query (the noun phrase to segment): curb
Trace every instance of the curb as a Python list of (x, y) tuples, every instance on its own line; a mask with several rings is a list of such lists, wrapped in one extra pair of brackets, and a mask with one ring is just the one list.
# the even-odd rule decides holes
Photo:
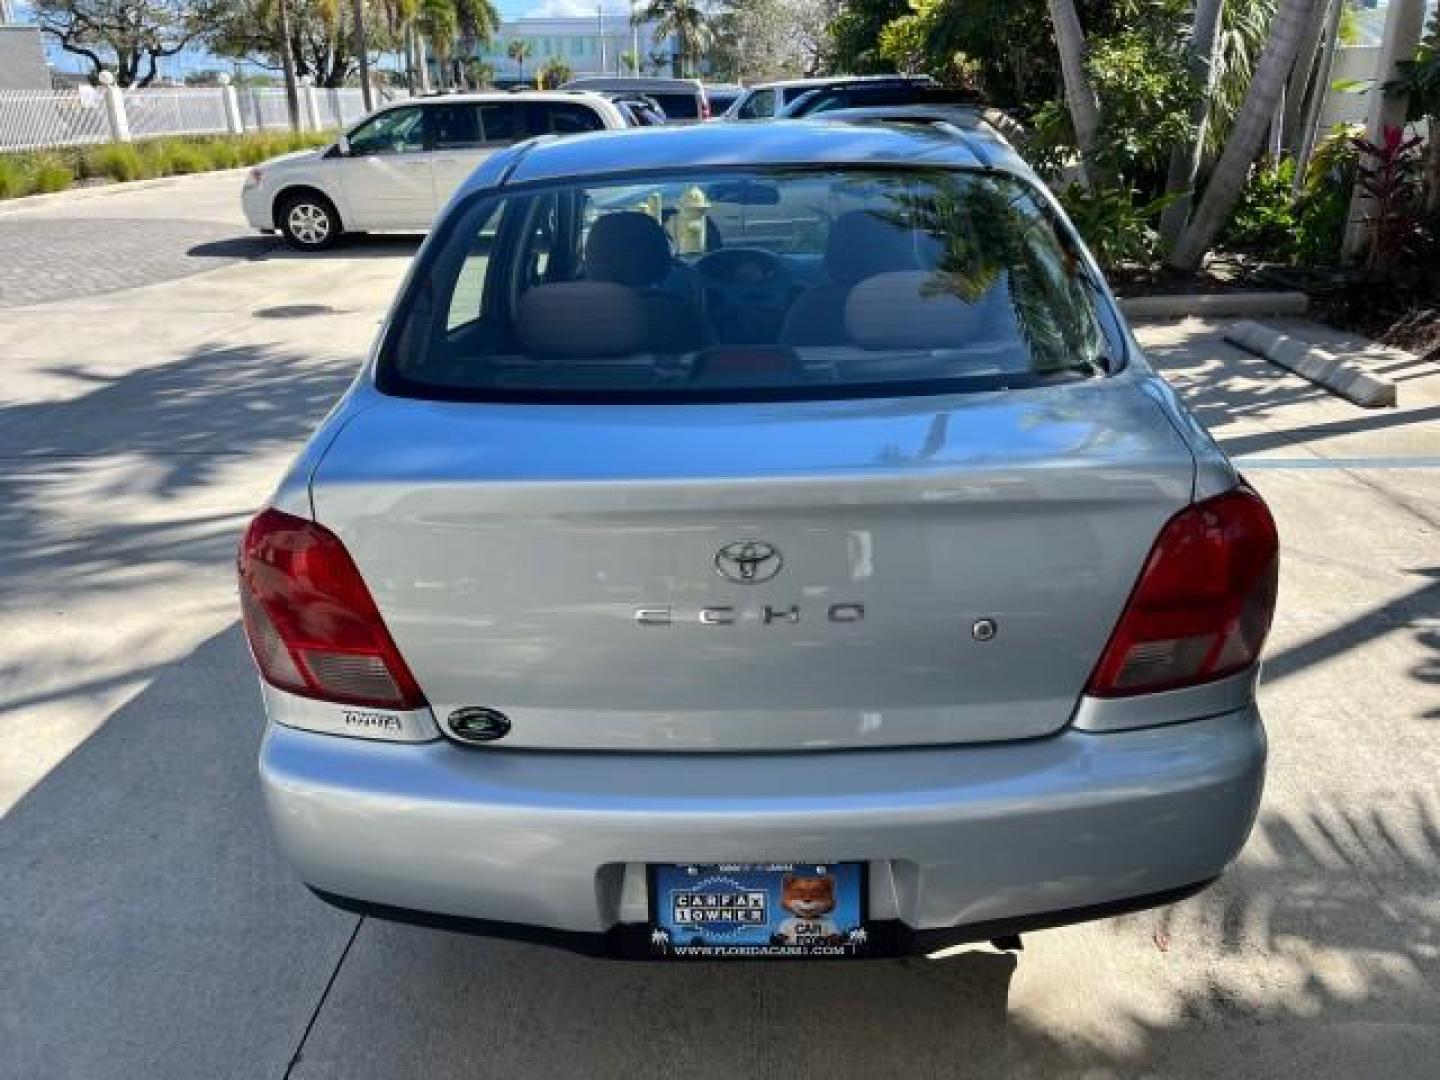
[(1126, 317), (1132, 319), (1159, 319), (1216, 316), (1298, 315), (1306, 313), (1309, 298), (1305, 293), (1293, 291), (1270, 291), (1266, 292), (1247, 292), (1142, 296), (1119, 299), (1119, 304)]
[(1395, 407), (1397, 403), (1397, 388), (1393, 381), (1369, 372), (1352, 358), (1358, 353), (1339, 353), (1327, 350), (1310, 341), (1290, 336), (1247, 319), (1228, 328), (1223, 335), (1226, 340), (1365, 408)]
[(208, 170), (202, 172), (151, 178), (134, 181), (119, 181), (70, 188), (60, 191), (4, 199), (0, 199), (0, 215), (33, 209), (69, 200), (93, 198), (161, 187), (201, 177), (215, 177), (233, 174), (237, 175), (247, 172), (250, 166), (232, 169)]

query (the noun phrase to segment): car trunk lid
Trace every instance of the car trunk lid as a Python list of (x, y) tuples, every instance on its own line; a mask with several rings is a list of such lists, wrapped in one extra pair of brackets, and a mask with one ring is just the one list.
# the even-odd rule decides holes
[(500, 711), (511, 723), (505, 746), (583, 749), (745, 751), (980, 742), (1043, 736), (1065, 726), (1160, 527), (1191, 498), (1194, 459), (1139, 376), (1023, 391), (878, 400), (710, 405), (515, 405), (431, 402), (378, 396), (346, 425), (313, 474), (315, 516), (344, 540), (438, 719), (469, 705)]

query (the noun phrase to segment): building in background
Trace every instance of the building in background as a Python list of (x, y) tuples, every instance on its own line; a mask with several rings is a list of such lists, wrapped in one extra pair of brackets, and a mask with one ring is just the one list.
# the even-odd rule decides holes
[(598, 14), (584, 17), (522, 18), (505, 21), (492, 41), (476, 49), (475, 58), (493, 68), (497, 85), (515, 84), (521, 77), (520, 66), (507, 55), (512, 41), (524, 40), (531, 46), (523, 67), (524, 81), (533, 82), (536, 73), (552, 58), (560, 59), (577, 76), (604, 74), (633, 74), (621, 61), (624, 54), (638, 50), (641, 74), (671, 75), (676, 63), (672, 42), (655, 35), (650, 23), (633, 27), (623, 14)]
[[(0, 90), (15, 90), (19, 89), (48, 90), (52, 86), (40, 32), (35, 27), (10, 24), (11, 11), (0, 7)], [(0, 0), (0, 5), (4, 5), (6, 0)]]

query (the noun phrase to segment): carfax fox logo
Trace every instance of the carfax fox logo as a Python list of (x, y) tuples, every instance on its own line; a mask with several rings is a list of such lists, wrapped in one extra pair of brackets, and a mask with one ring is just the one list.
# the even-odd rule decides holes
[(838, 940), (839, 928), (830, 916), (837, 906), (834, 878), (827, 875), (810, 875), (786, 874), (783, 879), (779, 903), (781, 908), (790, 914), (780, 924), (772, 939), (772, 944), (814, 944)]

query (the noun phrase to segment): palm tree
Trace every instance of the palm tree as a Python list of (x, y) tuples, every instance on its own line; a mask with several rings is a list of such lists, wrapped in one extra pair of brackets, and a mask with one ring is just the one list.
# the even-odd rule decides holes
[(1320, 0), (1283, 0), (1270, 26), (1267, 45), (1259, 60), (1246, 98), (1196, 211), (1166, 261), (1174, 268), (1191, 271), (1196, 270), (1209, 246), (1229, 218), (1248, 177), (1249, 171), (1263, 144), (1308, 21), (1316, 17)]
[(650, 22), (654, 24), (654, 33), (657, 38), (674, 38), (681, 63), (681, 76), (689, 76), (693, 71), (693, 65), (709, 46), (713, 38), (708, 16), (695, 0), (649, 0), (648, 5), (632, 20), (636, 22)]
[(557, 56), (550, 56), (536, 72), (537, 86), (542, 89), (555, 89), (567, 82), (573, 77), (573, 71), (565, 61)]
[(532, 54), (532, 45), (524, 39), (514, 39), (508, 45), (506, 49), (507, 56), (518, 65), (520, 82), (524, 82), (524, 66), (526, 59)]
[(412, 92), (418, 90), (420, 86), (416, 44), (414, 37), (414, 24), (419, 11), (419, 0), (383, 0), (387, 26), (394, 40), (403, 44), (409, 86)]
[(1166, 193), (1175, 197), (1162, 213), (1160, 232), (1166, 244), (1173, 246), (1183, 230), (1190, 213), (1193, 191), (1203, 156), (1216, 78), (1216, 55), (1220, 41), (1222, 13), (1226, 0), (1197, 0), (1192, 31), (1187, 52), (1188, 69), (1199, 90), (1190, 112), (1191, 135), (1186, 143), (1176, 145), (1172, 151), (1167, 178)]
[(491, 0), (453, 0), (464, 56), (467, 62), (476, 57), (478, 45), (490, 43), (500, 28), (501, 15)]
[(451, 0), (420, 0), (417, 27), (423, 37), (430, 40), (436, 59), (437, 76), (441, 90), (448, 85), (449, 58), (458, 30), (457, 5)]
[(1082, 178), (1087, 188), (1093, 189), (1099, 177), (1095, 156), (1100, 117), (1098, 98), (1086, 70), (1086, 48), (1084, 35), (1074, 0), (1048, 0), (1051, 21), (1060, 57), (1067, 106), (1071, 116), (1081, 160)]

